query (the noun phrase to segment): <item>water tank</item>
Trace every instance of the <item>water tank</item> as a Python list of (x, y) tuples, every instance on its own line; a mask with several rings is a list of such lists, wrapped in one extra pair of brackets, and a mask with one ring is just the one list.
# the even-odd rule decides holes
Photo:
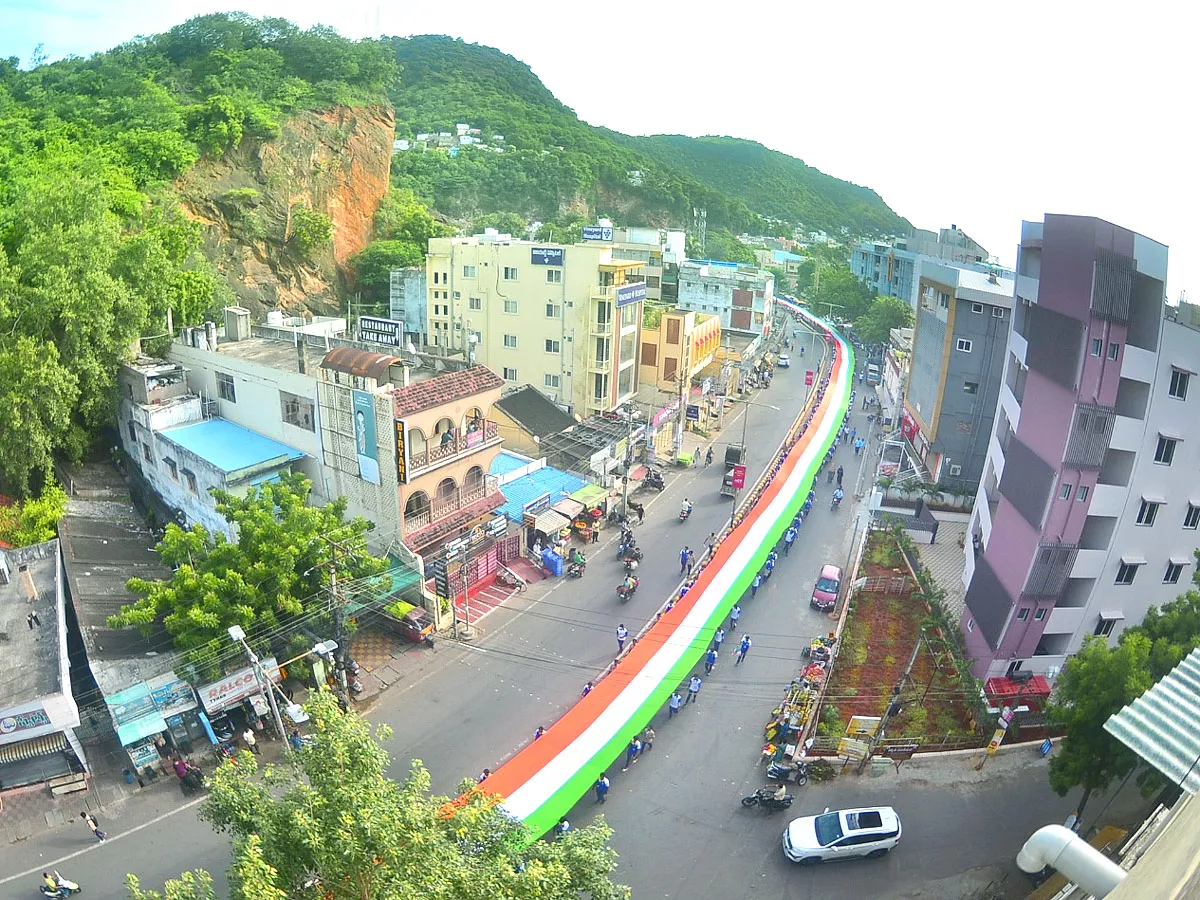
[(276, 309), (267, 312), (266, 321), (269, 326), (282, 327), (284, 323), (284, 316), (282, 310)]

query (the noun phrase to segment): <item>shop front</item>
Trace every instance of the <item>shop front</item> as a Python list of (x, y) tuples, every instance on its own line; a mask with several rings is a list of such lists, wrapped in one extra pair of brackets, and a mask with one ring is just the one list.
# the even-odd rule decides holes
[(509, 522), (506, 514), (500, 512), (462, 536), (445, 544), (439, 557), (445, 563), (452, 592), (457, 595), (495, 577), (502, 565), (506, 565), (520, 555), (520, 538), (518, 534), (509, 535)]
[[(257, 732), (264, 729), (264, 721), (269, 715), (269, 702), (265, 694), (266, 685), (260, 683), (254, 669), (248, 666), (211, 683), (201, 686), (198, 690), (203, 710), (198, 717), (207, 738), (212, 744), (217, 745), (232, 740), (248, 726)], [(273, 683), (281, 681), (281, 670), (275, 658), (270, 656), (260, 663), (262, 671)]]
[(79, 723), (77, 711), (72, 725), (58, 723), (56, 713), (68, 711), (56, 709), (54, 704), (35, 701), (0, 711), (0, 787), (7, 789), (50, 781), (61, 776), (84, 772), (86, 759), (82, 756), (82, 748), (77, 752), (72, 728)]

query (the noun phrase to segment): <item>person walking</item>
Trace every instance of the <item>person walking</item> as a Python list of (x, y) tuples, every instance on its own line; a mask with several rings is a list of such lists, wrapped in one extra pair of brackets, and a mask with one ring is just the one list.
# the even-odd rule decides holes
[(617, 626), (616, 633), (616, 637), (618, 645), (618, 653), (621, 653), (628, 638), (629, 634), (627, 627), (622, 623)]
[(715, 648), (710, 648), (706, 653), (704, 662), (706, 674), (710, 674), (717, 661), (717, 652)]
[(697, 697), (703, 683), (697, 674), (693, 674), (690, 679), (688, 689), (688, 697), (684, 704), (698, 702)]
[(742, 638), (740, 643), (735, 653), (736, 657), (735, 666), (740, 664), (748, 652), (752, 645), (752, 641), (749, 635), (745, 634)]
[(705, 542), (709, 556), (714, 552), (717, 541), (717, 536), (714, 530), (706, 539)]
[(764, 566), (765, 572), (765, 576), (768, 581), (773, 572), (774, 566), (774, 561), (769, 555)]
[(838, 487), (842, 487), (843, 483), (844, 470), (842, 466), (839, 465), (838, 469), (836, 471), (836, 479)]
[(653, 728), (647, 725), (642, 736), (643, 752), (648, 752), (652, 750), (656, 734)]
[(694, 569), (695, 559), (695, 550), (689, 550), (687, 555), (686, 572), (687, 576), (690, 578)]
[(740, 605), (735, 604), (730, 613), (729, 631), (735, 631), (742, 612)]
[(629, 766), (636, 761), (641, 752), (642, 746), (640, 739), (635, 736), (627, 747), (625, 764), (621, 771), (624, 772), (628, 771)]
[(791, 547), (797, 536), (797, 531), (795, 527), (789, 527), (784, 536), (785, 556), (789, 556)]
[(106, 835), (104, 831), (100, 829), (97, 819), (91, 814), (87, 812), (81, 811), (80, 816), (85, 822), (92, 832), (100, 842), (105, 841)]
[(257, 745), (256, 738), (251, 728), (247, 727), (243, 733), (242, 738), (248, 749), (256, 755), (260, 755), (260, 751)]
[(645, 508), (644, 504), (638, 503), (631, 506), (638, 517), (638, 524), (641, 525), (644, 519)]
[(583, 689), (581, 694), (581, 698), (585, 697), (592, 691), (595, 686), (594, 682), (589, 680), (585, 685)]
[(751, 593), (752, 599), (756, 596), (757, 590), (761, 587), (763, 579), (762, 573), (758, 572), (755, 576), (751, 584)]
[(611, 785), (606, 773), (602, 772), (594, 786), (597, 803), (602, 804), (606, 802), (606, 798)]
[(713, 447), (710, 445), (707, 450), (705, 457), (705, 467), (708, 467), (712, 463), (714, 455)]
[(724, 640), (726, 636), (726, 631), (719, 626), (714, 635), (714, 649), (719, 653)]
[(690, 549), (686, 545), (680, 552), (680, 576), (683, 576), (687, 572)]
[(668, 709), (668, 720), (674, 716), (680, 709), (683, 704), (683, 699), (677, 689), (672, 694), (669, 700)]

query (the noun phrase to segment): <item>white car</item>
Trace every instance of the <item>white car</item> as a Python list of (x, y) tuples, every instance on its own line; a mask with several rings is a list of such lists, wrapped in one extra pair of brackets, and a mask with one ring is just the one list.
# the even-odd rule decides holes
[(783, 368), (790, 368), (790, 355), (784, 354), (779, 356), (777, 363), (778, 367)]
[(899, 816), (891, 806), (833, 811), (826, 809), (822, 815), (801, 817), (793, 820), (783, 834), (782, 844), (785, 857), (802, 865), (858, 857), (882, 857), (899, 843), (902, 831)]

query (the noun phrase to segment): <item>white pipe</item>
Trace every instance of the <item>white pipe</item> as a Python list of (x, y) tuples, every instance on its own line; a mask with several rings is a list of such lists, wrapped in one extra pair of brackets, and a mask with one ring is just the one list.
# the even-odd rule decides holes
[(1120, 884), (1126, 875), (1125, 871), (1070, 830), (1060, 825), (1052, 824), (1040, 828), (1025, 843), (1015, 859), (1018, 865), (1025, 873), (1035, 874), (1048, 866), (1057, 870), (1072, 882), (1098, 898), (1103, 898)]

